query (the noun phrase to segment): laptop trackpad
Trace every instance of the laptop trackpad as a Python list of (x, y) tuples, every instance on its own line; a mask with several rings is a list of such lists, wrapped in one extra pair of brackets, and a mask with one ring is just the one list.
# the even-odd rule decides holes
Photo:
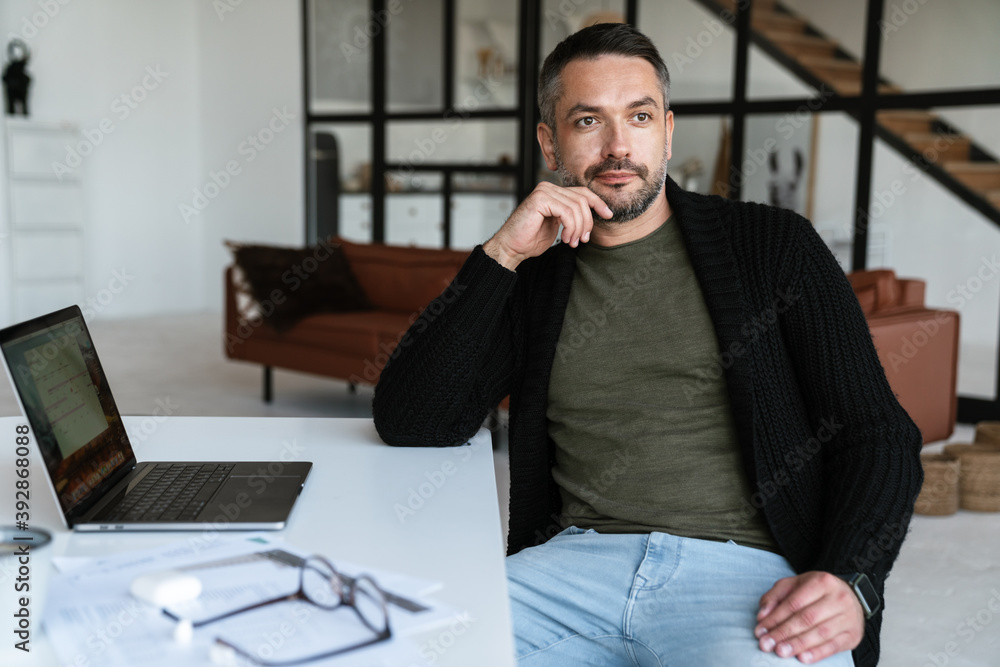
[(281, 476), (268, 478), (265, 485), (260, 478), (255, 478), (239, 476), (230, 478), (198, 517), (199, 521), (212, 520), (219, 523), (268, 522), (281, 522), (286, 519), (302, 487), (302, 478), (297, 476)]

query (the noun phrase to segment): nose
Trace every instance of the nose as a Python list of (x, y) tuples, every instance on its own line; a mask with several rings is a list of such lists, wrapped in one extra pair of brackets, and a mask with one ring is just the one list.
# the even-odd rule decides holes
[(604, 148), (603, 152), (605, 156), (615, 159), (622, 159), (630, 155), (630, 151), (627, 139), (625, 126), (621, 123), (611, 123), (607, 125)]

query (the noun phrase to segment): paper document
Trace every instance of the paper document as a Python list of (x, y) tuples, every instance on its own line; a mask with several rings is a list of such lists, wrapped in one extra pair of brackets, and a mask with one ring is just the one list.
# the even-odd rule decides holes
[[(52, 578), (42, 623), (62, 664), (98, 664), (104, 667), (210, 665), (221, 656), (216, 640), (220, 638), (259, 657), (276, 661), (308, 657), (362, 642), (375, 636), (348, 605), (330, 611), (301, 600), (278, 602), (194, 629), (188, 641), (178, 641), (178, 623), (164, 614), (162, 609), (134, 599), (128, 589), (137, 574), (179, 568), (200, 578), (203, 588), (197, 600), (170, 606), (174, 615), (193, 621), (207, 619), (229, 611), (296, 592), (299, 584), (299, 568), (258, 554), (272, 549), (304, 558), (310, 555), (264, 534), (221, 538), (208, 545), (179, 542), (162, 548), (90, 560), (58, 559), (61, 572)], [(370, 574), (385, 589), (419, 603), (425, 610), (416, 613), (390, 603), (388, 607), (392, 639), (309, 665), (423, 667), (428, 664), (408, 635), (450, 623), (460, 616), (458, 611), (425, 597), (440, 584), (387, 571), (373, 570), (337, 561), (333, 553), (331, 560), (346, 575)], [(233, 664), (253, 664), (240, 657)]]

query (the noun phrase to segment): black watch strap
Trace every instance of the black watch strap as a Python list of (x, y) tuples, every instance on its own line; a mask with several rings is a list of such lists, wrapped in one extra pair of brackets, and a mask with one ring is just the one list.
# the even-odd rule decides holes
[(864, 573), (855, 572), (848, 574), (838, 574), (837, 576), (845, 581), (852, 589), (859, 600), (864, 611), (866, 621), (877, 613), (881, 606), (881, 601), (873, 585)]

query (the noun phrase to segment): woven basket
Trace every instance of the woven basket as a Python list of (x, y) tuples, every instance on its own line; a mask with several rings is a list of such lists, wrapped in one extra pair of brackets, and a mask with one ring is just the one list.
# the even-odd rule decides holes
[(921, 459), (924, 471), (924, 482), (915, 505), (915, 512), (922, 515), (937, 516), (943, 516), (955, 514), (959, 507), (960, 460), (956, 456), (945, 454), (922, 454)]
[(952, 444), (944, 447), (944, 453), (958, 457), (961, 462), (960, 489), (960, 507), (968, 510), (988, 512), (1000, 512), (1000, 449), (989, 445), (975, 444)]
[(994, 447), (1000, 449), (1000, 421), (984, 421), (978, 423), (976, 427), (975, 440), (975, 444), (979, 444)]

